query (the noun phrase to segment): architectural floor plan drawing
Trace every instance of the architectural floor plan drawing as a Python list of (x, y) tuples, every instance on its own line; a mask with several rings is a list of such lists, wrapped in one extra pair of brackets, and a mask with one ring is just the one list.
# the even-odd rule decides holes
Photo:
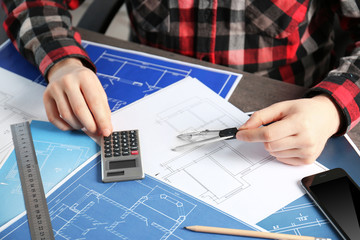
[(98, 72), (98, 76), (110, 98), (118, 99), (128, 104), (143, 97), (172, 84), (188, 76), (190, 76), (198, 79), (215, 92), (224, 98), (228, 99), (237, 84), (243, 75), (230, 72), (208, 68), (197, 65), (176, 61), (166, 58), (134, 51), (111, 47), (85, 41), (83, 41), (83, 45), (90, 57), (96, 65)]
[(35, 116), (33, 116), (29, 113), (22, 111), (15, 106), (11, 106), (9, 103), (13, 98), (13, 96), (2, 91), (0, 91), (0, 129), (1, 138), (0, 139), (0, 168), (2, 167), (3, 161), (8, 155), (12, 148), (12, 141), (11, 132), (9, 126), (14, 123), (26, 121), (35, 118)]
[(265, 151), (262, 143), (248, 143), (235, 140), (229, 140), (191, 148), (180, 151), (171, 151), (176, 146), (185, 143), (176, 137), (181, 133), (208, 129), (213, 130), (234, 127), (239, 127), (247, 120), (248, 116), (217, 95), (196, 79), (187, 78), (144, 98), (113, 113), (112, 120), (115, 129), (139, 129), (143, 166), (145, 172), (222, 210), (253, 225), (304, 194), (298, 186), (298, 179), (305, 175), (321, 171), (327, 168), (317, 164), (295, 167), (278, 162)]
[[(192, 203), (163, 189), (158, 186), (151, 188), (143, 185), (138, 182), (139, 188), (143, 188), (142, 195), (125, 197), (119, 193), (115, 183), (109, 186), (104, 192), (104, 194), (97, 192), (82, 185), (75, 187), (68, 195), (49, 210), (55, 235), (65, 239), (79, 239), (83, 238), (94, 239), (97, 237), (105, 239), (130, 239), (140, 239), (144, 236), (153, 236), (154, 239), (167, 239), (173, 234), (186, 219), (196, 206)], [(100, 214), (106, 210), (107, 214)]]
[(45, 88), (26, 79), (18, 75), (1, 68), (0, 69), (0, 85), (2, 86), (0, 92), (0, 169), (6, 159), (10, 153), (13, 147), (10, 126), (12, 124), (27, 121), (34, 119), (45, 120), (46, 116), (45, 111), (42, 106), (42, 94)]
[[(58, 187), (47, 199), (55, 239), (114, 239), (125, 240), (137, 239), (172, 240), (203, 239), (215, 240), (220, 239), (235, 239), (239, 237), (222, 235), (198, 233), (186, 230), (183, 227), (200, 224), (211, 226), (224, 226), (252, 230), (256, 229), (200, 201), (195, 198), (167, 185), (160, 181), (147, 175), (143, 180), (108, 183), (102, 183), (99, 176), (100, 166), (100, 157), (89, 160), (87, 164)], [(0, 239), (25, 239), (30, 238), (26, 215), (22, 215), (16, 222), (0, 229)], [(244, 240), (252, 240), (244, 236)]]
[[(223, 141), (212, 145), (210, 150), (205, 146), (194, 148), (184, 152), (178, 156), (160, 164), (163, 169), (160, 176), (163, 180), (176, 186), (182, 185), (183, 181), (188, 182), (187, 186), (197, 189), (195, 195), (208, 202), (213, 202), (213, 204), (220, 204), (243, 190), (251, 186), (251, 183), (245, 178), (259, 167), (275, 159), (268, 155), (259, 144), (249, 144), (243, 143), (248, 147), (239, 148), (236, 141)], [(208, 129), (223, 129), (233, 126), (239, 126), (239, 121), (225, 111), (217, 105), (208, 99), (192, 98), (177, 106), (173, 106), (158, 114), (156, 122), (162, 126), (167, 125), (174, 130), (177, 134)], [(208, 181), (208, 179), (223, 179), (227, 185), (222, 184), (222, 181)], [(224, 159), (233, 159), (234, 161), (224, 161)], [(204, 139), (200, 137), (196, 140)], [(206, 171), (201, 171), (204, 169), (209, 169)]]
[[(64, 132), (58, 129), (50, 123), (39, 121), (33, 121), (31, 124), (32, 135), (34, 139), (34, 143), (37, 159), (41, 173), (45, 194), (70, 173), (98, 151), (98, 147), (96, 143), (85, 134), (81, 132), (77, 131)], [(15, 154), (14, 150), (3, 166), (0, 172), (0, 195), (6, 197), (0, 199), (0, 226), (4, 224), (25, 210), (24, 203)], [(8, 206), (12, 206), (10, 209)], [(69, 141), (74, 140), (74, 142)]]
[[(105, 50), (94, 62), (99, 70), (97, 74), (107, 94), (110, 99), (109, 103), (111, 111), (114, 111), (126, 105), (167, 86), (175, 81), (182, 79), (190, 75), (192, 69), (185, 70), (169, 67), (165, 65), (160, 65), (149, 62), (141, 61), (133, 58), (125, 57), (116, 54), (112, 54)], [(122, 96), (127, 96), (127, 98), (122, 98)], [(127, 94), (128, 92), (132, 92), (132, 94)]]

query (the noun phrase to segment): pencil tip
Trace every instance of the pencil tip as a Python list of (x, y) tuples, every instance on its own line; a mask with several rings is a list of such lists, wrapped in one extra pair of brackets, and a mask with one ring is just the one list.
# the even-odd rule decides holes
[(188, 226), (184, 227), (185, 229), (190, 231), (194, 231), (197, 229), (193, 228), (196, 226)]

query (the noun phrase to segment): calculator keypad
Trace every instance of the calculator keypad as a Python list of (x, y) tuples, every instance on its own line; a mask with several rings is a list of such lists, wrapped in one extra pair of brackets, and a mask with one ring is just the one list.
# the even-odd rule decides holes
[(105, 158), (109, 158), (115, 156), (115, 157), (122, 156), (137, 155), (139, 154), (138, 147), (138, 139), (137, 135), (136, 130), (132, 130), (128, 131), (124, 131), (114, 132), (109, 136), (104, 138), (104, 154)]

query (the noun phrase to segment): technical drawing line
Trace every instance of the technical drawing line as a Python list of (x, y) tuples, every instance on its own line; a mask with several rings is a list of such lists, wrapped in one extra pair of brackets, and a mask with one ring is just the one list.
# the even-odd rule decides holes
[[(125, 61), (129, 63), (129, 64), (133, 64), (138, 66), (142, 66), (153, 70), (163, 71), (168, 69), (169, 72), (173, 72), (175, 73), (179, 72), (184, 74), (180, 74), (185, 76), (187, 75), (188, 71), (162, 65), (145, 62), (140, 60), (132, 59), (125, 57), (120, 56), (107, 53), (104, 53), (104, 55), (100, 57), (113, 61)], [(149, 67), (152, 66), (154, 67)], [(163, 69), (165, 70), (160, 70)]]
[(231, 77), (232, 76), (228, 76), (228, 77), (225, 81), (225, 83), (221, 89), (219, 90), (218, 94), (220, 95), (229, 81)]

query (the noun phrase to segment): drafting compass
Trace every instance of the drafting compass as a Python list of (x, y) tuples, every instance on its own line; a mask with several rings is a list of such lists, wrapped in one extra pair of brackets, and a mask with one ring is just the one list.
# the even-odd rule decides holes
[[(171, 150), (176, 151), (180, 151), (185, 149), (191, 147), (199, 146), (211, 143), (220, 141), (225, 140), (235, 139), (236, 138), (236, 134), (239, 130), (235, 127), (233, 128), (229, 128), (221, 130), (208, 130), (198, 131), (181, 134), (177, 136), (181, 140), (189, 142), (189, 143), (172, 148)], [(194, 140), (195, 137), (202, 138), (199, 140)]]

